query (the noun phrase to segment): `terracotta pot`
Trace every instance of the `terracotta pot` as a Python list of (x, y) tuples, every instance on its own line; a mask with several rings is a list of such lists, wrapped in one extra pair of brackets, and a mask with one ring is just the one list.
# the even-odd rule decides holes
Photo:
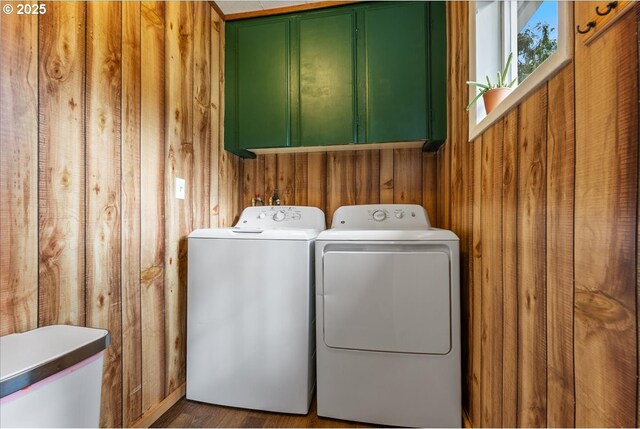
[(512, 89), (510, 88), (496, 88), (490, 90), (483, 94), (484, 104), (486, 113), (488, 114), (503, 100), (511, 93)]

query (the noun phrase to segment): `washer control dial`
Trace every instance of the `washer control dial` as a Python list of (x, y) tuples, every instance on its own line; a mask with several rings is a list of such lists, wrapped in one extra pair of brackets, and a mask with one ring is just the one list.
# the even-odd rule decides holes
[(404, 212), (402, 211), (398, 211), (395, 213), (395, 217), (398, 219), (402, 219), (404, 216)]
[(379, 222), (384, 221), (387, 217), (386, 213), (384, 211), (380, 210), (377, 210), (373, 212), (372, 216), (375, 221)]
[(280, 210), (273, 215), (273, 220), (279, 222), (285, 220), (286, 215), (284, 211)]
[(258, 216), (259, 219), (264, 219), (266, 216), (265, 212), (261, 212)]

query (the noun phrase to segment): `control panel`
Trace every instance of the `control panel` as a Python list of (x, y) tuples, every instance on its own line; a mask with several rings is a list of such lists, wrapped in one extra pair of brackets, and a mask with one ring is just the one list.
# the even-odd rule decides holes
[(422, 229), (430, 227), (428, 216), (425, 209), (419, 205), (395, 204), (378, 204), (376, 205), (366, 205), (344, 206), (339, 208), (334, 214), (332, 224), (332, 228), (359, 229), (378, 229), (385, 230), (408, 229)]
[(325, 227), (325, 222), (324, 213), (319, 209), (315, 207), (293, 206), (258, 206), (254, 207), (248, 207), (244, 209), (236, 226), (242, 228), (258, 228), (262, 229), (285, 228), (312, 229), (323, 230)]

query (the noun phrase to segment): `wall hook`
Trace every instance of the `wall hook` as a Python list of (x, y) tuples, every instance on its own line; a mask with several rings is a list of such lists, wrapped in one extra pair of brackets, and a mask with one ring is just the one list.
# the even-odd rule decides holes
[(599, 6), (596, 7), (596, 13), (600, 16), (604, 16), (608, 14), (614, 9), (618, 6), (618, 1), (611, 1), (613, 2), (609, 2), (606, 7), (607, 7), (606, 11), (602, 12), (599, 11)]
[(593, 28), (596, 26), (596, 22), (594, 21), (588, 21), (586, 25), (586, 29), (584, 30), (581, 29), (579, 24), (577, 27), (577, 29), (578, 33), (582, 34), (586, 34), (587, 33)]

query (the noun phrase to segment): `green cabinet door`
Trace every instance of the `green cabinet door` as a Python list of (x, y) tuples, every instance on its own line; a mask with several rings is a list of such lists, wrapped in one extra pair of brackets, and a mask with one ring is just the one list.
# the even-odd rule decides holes
[(290, 21), (286, 18), (267, 19), (229, 23), (227, 27), (227, 81), (225, 133), (225, 144), (229, 143), (237, 154), (239, 149), (254, 148), (286, 147), (290, 145), (290, 93), (289, 86), (290, 50)]
[(351, 8), (340, 9), (306, 14), (296, 17), (297, 49), (296, 55), (299, 63), (298, 89), (298, 119), (296, 136), (301, 146), (314, 146), (355, 143), (356, 138), (355, 73), (355, 11)]
[(427, 112), (429, 107), (427, 58), (428, 54), (428, 2), (396, 2), (379, 5), (371, 4), (359, 11), (358, 15), (359, 31), (362, 35), (359, 42), (359, 57), (360, 92), (367, 95), (360, 97), (360, 109), (365, 119), (365, 126), (360, 129), (360, 142), (404, 141), (409, 140), (426, 140), (429, 135)]

